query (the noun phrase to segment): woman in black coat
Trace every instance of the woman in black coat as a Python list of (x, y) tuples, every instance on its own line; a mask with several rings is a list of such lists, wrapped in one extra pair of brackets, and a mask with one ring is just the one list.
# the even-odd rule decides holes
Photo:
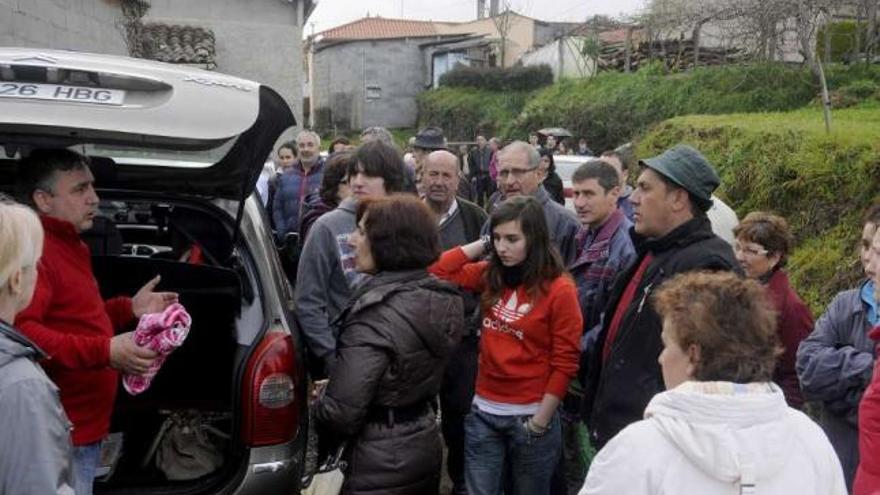
[(341, 314), (342, 326), (337, 344), (336, 361), (325, 390), (316, 401), (314, 415), (323, 427), (348, 438), (347, 468), (343, 494), (363, 494), (421, 495), (437, 493), (439, 489), (442, 449), (436, 418), (431, 404), (438, 392), (448, 356), (459, 339), (463, 321), (462, 299), (455, 287), (428, 274), (426, 268), (438, 258), (440, 250), (436, 219), (424, 203), (413, 197), (395, 196), (365, 200), (358, 205), (357, 226), (348, 242), (356, 254), (356, 270), (372, 275), (354, 293), (351, 306)]
[(541, 158), (539, 168), (544, 172), (545, 176), (543, 180), (543, 186), (553, 200), (561, 205), (565, 204), (564, 190), (562, 180), (556, 172), (555, 164), (553, 156), (553, 151), (548, 149), (542, 149), (539, 151)]

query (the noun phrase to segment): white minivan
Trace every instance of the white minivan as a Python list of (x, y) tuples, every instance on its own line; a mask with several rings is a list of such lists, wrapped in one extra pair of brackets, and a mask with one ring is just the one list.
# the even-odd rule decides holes
[[(257, 83), (211, 72), (132, 58), (26, 48), (0, 48), (0, 191), (13, 194), (15, 171), (21, 159), (37, 148), (69, 148), (90, 157), (103, 218), (85, 237), (92, 249), (94, 272), (104, 297), (132, 293), (155, 273), (162, 276), (161, 290), (175, 290), (192, 317), (192, 329), (183, 346), (170, 355), (149, 390), (133, 397), (119, 388), (111, 428), (119, 454), (106, 463), (107, 477), (94, 485), (97, 494), (298, 493), (307, 435), (306, 390), (303, 345), (291, 311), (291, 288), (283, 275), (264, 211), (253, 187), (280, 134), (296, 124), (291, 110), (278, 93)], [(193, 466), (169, 470), (169, 463), (182, 466), (191, 453)], [(183, 255), (198, 245), (199, 259)], [(197, 440), (182, 441), (194, 428)]]

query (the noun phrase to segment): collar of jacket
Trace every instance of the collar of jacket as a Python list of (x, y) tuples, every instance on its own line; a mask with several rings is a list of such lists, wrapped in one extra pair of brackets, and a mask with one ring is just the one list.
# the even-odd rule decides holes
[(599, 227), (598, 231), (588, 231), (584, 238), (585, 241), (591, 237), (590, 241), (583, 254), (586, 262), (594, 262), (601, 258), (603, 254), (607, 255), (608, 246), (611, 239), (623, 222), (625, 217), (623, 213), (620, 209), (615, 209), (603, 225)]
[(704, 215), (694, 218), (677, 227), (665, 236), (658, 238), (647, 238), (636, 233), (634, 226), (630, 230), (630, 234), (634, 245), (640, 256), (647, 252), (657, 255), (674, 249), (690, 245), (697, 242), (714, 237), (709, 219)]
[(413, 287), (425, 287), (435, 290), (444, 290), (458, 294), (458, 290), (449, 284), (429, 275), (426, 269), (380, 272), (370, 278), (357, 288), (351, 299), (352, 302), (348, 310), (344, 311), (340, 316), (344, 320), (344, 316), (361, 311), (366, 308), (382, 302), (395, 293)]
[(25, 347), (32, 352), (29, 357), (35, 361), (42, 360), (48, 357), (48, 355), (29, 339), (14, 328), (14, 327), (4, 320), (0, 319), (0, 333), (15, 342)]
[(74, 225), (68, 221), (41, 214), (39, 215), (43, 228), (48, 232), (67, 241), (77, 243), (81, 241), (81, 238)]
[(302, 175), (306, 176), (321, 172), (325, 161), (320, 155), (308, 172), (306, 172), (301, 160), (297, 159), (293, 168)]
[(352, 196), (352, 197), (347, 198), (341, 202), (337, 208), (340, 209), (351, 212), (352, 213), (356, 213), (358, 204), (358, 199)]

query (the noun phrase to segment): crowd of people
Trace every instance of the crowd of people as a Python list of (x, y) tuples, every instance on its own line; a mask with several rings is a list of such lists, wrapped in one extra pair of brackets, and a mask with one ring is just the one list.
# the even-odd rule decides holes
[[(372, 128), (355, 152), (332, 152), (328, 161), (343, 160), (348, 170), (326, 186), (335, 193), (345, 181), (351, 196), (315, 221), (303, 242), (296, 281), (297, 314), (314, 362), (316, 417), (325, 437), (342, 434), (351, 453), (346, 493), (434, 493), (439, 485), (441, 460), (434, 423), (446, 444), (448, 474), (456, 494), (608, 493), (714, 492), (823, 493), (851, 493), (859, 462), (857, 410), (874, 368), (874, 342), (868, 333), (877, 323), (876, 271), (868, 268), (880, 207), (874, 204), (865, 217), (862, 250), (866, 278), (859, 288), (840, 294), (817, 323), (784, 272), (794, 241), (786, 219), (769, 212), (751, 212), (738, 223), (720, 226), (710, 212), (720, 202), (713, 194), (721, 179), (701, 152), (682, 144), (639, 162), (627, 147), (595, 155), (581, 139), (577, 152), (591, 156), (571, 177), (572, 212), (555, 196), (553, 158), (568, 151), (552, 136), (508, 143), (478, 135), (473, 149), (451, 148), (438, 127), (421, 129), (403, 155), (384, 130)], [(819, 425), (802, 412), (806, 400), (824, 404)], [(463, 297), (460, 308), (449, 297), (451, 283)], [(875, 487), (870, 473), (858, 478)]]
[[(553, 136), (506, 143), (479, 135), (472, 150), (451, 150), (440, 128), (420, 130), (404, 154), (384, 128), (367, 128), (357, 146), (336, 138), (324, 158), (319, 134), (306, 130), (277, 150), (277, 166), (257, 184), (279, 241), (293, 234), (297, 244), (293, 275), (295, 314), (305, 341), (313, 388), (310, 399), (322, 456), (342, 449), (347, 463), (343, 493), (437, 494), (445, 444), (447, 473), (455, 494), (779, 493), (866, 494), (880, 490), (880, 376), (874, 366), (880, 302), (880, 201), (866, 207), (860, 246), (863, 281), (837, 296), (816, 322), (784, 271), (795, 242), (787, 220), (771, 212), (751, 211), (736, 226), (720, 226), (710, 218), (720, 177), (704, 155), (684, 144), (640, 161), (626, 148), (594, 154), (581, 139), (575, 152), (591, 157), (571, 177), (572, 212), (555, 197), (554, 157), (565, 152)], [(70, 151), (28, 157), (19, 179), (22, 204), (0, 202), (0, 434), (3, 444), (35, 449), (31, 436), (36, 430), (58, 449), (40, 454), (41, 464), (23, 469), (12, 456), (0, 456), (0, 493), (14, 493), (19, 486), (39, 487), (32, 492), (90, 494), (100, 439), (106, 436), (118, 372), (143, 373), (156, 356), (113, 330), (143, 313), (160, 311), (176, 301), (176, 294), (154, 291), (159, 279), (150, 280), (134, 297), (102, 301), (78, 235), (93, 223), (97, 201), (87, 159)], [(57, 328), (87, 326), (90, 339), (69, 340)], [(823, 405), (818, 422), (803, 412), (806, 401)], [(73, 425), (72, 449), (67, 442), (69, 420)]]

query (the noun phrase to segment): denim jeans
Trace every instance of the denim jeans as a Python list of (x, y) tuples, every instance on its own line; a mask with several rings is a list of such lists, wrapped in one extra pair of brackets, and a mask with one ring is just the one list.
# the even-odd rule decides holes
[(101, 450), (101, 441), (82, 446), (73, 447), (72, 471), (75, 495), (92, 495), (92, 488)]
[(552, 474), (562, 452), (561, 428), (558, 413), (554, 415), (547, 432), (539, 436), (529, 432), (523, 425), (530, 416), (499, 416), (486, 413), (474, 406), (465, 420), (465, 478), (469, 495), (499, 495), (502, 491), (502, 482), (506, 463), (510, 471), (510, 476), (513, 486), (513, 493), (507, 495), (547, 495), (550, 491)]

